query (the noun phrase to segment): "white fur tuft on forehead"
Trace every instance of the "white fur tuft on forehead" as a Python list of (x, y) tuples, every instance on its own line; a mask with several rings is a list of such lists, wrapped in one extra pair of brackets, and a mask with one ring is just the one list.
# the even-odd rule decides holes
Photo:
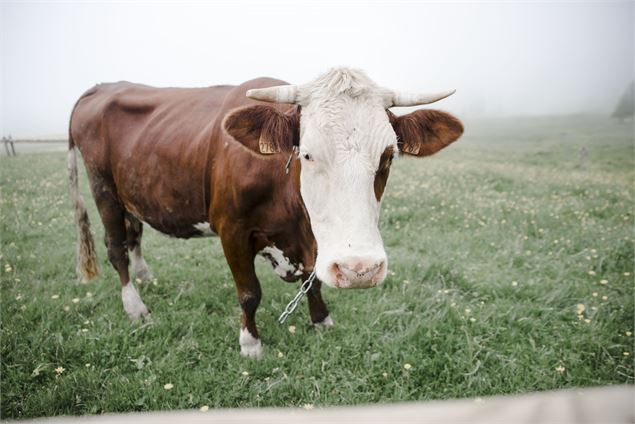
[(344, 94), (354, 98), (357, 97), (374, 94), (379, 91), (379, 87), (361, 70), (357, 69), (341, 67), (331, 69), (313, 81), (305, 85), (309, 92), (308, 95), (318, 94), (327, 97), (333, 97)]
[(324, 161), (348, 161), (352, 152), (357, 152), (358, 156), (363, 157), (363, 166), (370, 173), (374, 173), (384, 150), (391, 145), (397, 152), (397, 139), (386, 115), (383, 98), (386, 90), (378, 86), (361, 70), (342, 67), (332, 69), (308, 84), (304, 84), (300, 90), (303, 96), (300, 131), (300, 148), (310, 150), (312, 155), (320, 158)]

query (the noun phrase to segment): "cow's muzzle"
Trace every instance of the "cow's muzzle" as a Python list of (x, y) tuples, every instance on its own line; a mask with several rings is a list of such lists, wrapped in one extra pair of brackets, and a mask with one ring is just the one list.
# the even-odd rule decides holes
[(330, 285), (337, 288), (366, 288), (375, 287), (383, 281), (386, 275), (386, 259), (379, 259), (359, 257), (360, 258), (349, 258), (343, 261), (338, 261), (331, 264), (329, 268)]

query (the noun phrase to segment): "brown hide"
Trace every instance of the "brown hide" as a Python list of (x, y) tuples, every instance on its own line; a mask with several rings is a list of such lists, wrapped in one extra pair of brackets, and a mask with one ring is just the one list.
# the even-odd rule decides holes
[[(123, 82), (96, 86), (84, 94), (74, 110), (71, 125), (71, 134), (84, 159), (94, 196), (103, 189), (114, 190), (125, 210), (165, 234), (186, 238), (200, 235), (193, 225), (206, 222), (223, 238), (224, 231), (245, 238), (253, 244), (254, 254), (267, 244), (274, 244), (285, 252), (292, 261), (301, 262), (310, 270), (315, 252), (315, 244), (299, 193), (299, 161), (292, 161), (289, 174), (285, 174), (286, 154), (262, 156), (252, 152), (220, 128), (223, 118), (234, 108), (260, 104), (244, 96), (247, 89), (282, 84), (279, 80), (261, 78), (238, 86), (220, 86), (193, 89), (157, 88)], [(280, 112), (288, 112), (293, 106), (279, 105)]]

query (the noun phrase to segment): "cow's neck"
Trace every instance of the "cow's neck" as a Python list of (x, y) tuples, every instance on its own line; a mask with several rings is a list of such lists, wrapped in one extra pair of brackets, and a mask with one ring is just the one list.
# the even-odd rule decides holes
[(300, 193), (300, 162), (294, 154), (288, 168), (289, 172), (284, 174), (281, 178), (277, 179), (272, 198), (271, 210), (275, 211), (275, 217), (264, 231), (265, 240), (270, 245), (274, 245), (283, 251), (290, 258), (303, 264), (305, 269), (312, 269), (316, 253), (316, 243), (311, 228), (309, 216)]

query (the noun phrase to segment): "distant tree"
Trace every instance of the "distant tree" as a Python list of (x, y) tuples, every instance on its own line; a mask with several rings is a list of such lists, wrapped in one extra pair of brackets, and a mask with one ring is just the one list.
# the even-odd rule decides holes
[(633, 119), (634, 112), (635, 94), (635, 81), (632, 81), (622, 96), (617, 105), (612, 115), (611, 116), (622, 121), (629, 119)]

